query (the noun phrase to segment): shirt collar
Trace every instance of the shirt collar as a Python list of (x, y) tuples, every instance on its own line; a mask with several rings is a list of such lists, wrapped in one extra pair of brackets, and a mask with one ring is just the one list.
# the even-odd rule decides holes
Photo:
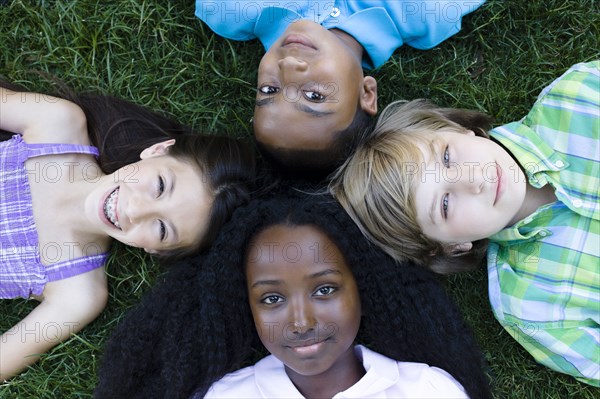
[(284, 364), (271, 354), (255, 364), (255, 378), (256, 384), (263, 398), (292, 398), (297, 399), (304, 398), (294, 385), (286, 374)]
[[(358, 344), (354, 349), (358, 357), (362, 360), (366, 373), (358, 382), (348, 389), (335, 395), (335, 398), (353, 398), (374, 397), (397, 383), (400, 377), (396, 361), (374, 352)], [(276, 398), (280, 397), (293, 398), (303, 398), (302, 394), (296, 388), (286, 374), (283, 363), (271, 355), (255, 364), (255, 377), (258, 388), (264, 398)]]
[(538, 188), (546, 184), (547, 180), (545, 176), (546, 172), (554, 172), (562, 170), (569, 166), (569, 164), (562, 154), (558, 153), (542, 140), (538, 134), (528, 126), (524, 124), (523, 120), (518, 122), (513, 122), (503, 126), (495, 128), (489, 132), (491, 136), (504, 146), (516, 159), (524, 170), (531, 185)]
[(340, 23), (329, 28), (336, 28), (344, 31), (356, 39), (363, 47), (365, 51), (362, 62), (363, 67), (367, 69), (377, 68), (384, 64), (391, 56), (396, 49), (402, 45), (401, 35), (387, 11), (381, 7), (374, 7), (361, 10), (340, 21)]
[(344, 391), (334, 396), (334, 398), (353, 398), (376, 397), (381, 396), (381, 393), (398, 383), (400, 377), (397, 362), (373, 351), (361, 345), (355, 346), (355, 352), (362, 361), (366, 373), (356, 384)]
[[(396, 43), (400, 35), (396, 26), (385, 9), (379, 7), (364, 9), (349, 16), (343, 15), (348, 11), (344, 10), (338, 18), (329, 18), (330, 14), (326, 12), (304, 16), (294, 11), (293, 7), (287, 8), (273, 6), (263, 9), (255, 22), (254, 33), (261, 42), (267, 51), (278, 39), (292, 22), (302, 19), (308, 19), (320, 24), (329, 29), (337, 28), (344, 31), (354, 37), (363, 47), (365, 51), (362, 62), (364, 68), (370, 69), (379, 67), (391, 56), (395, 48), (400, 46)], [(388, 47), (382, 50), (383, 43), (390, 43)]]

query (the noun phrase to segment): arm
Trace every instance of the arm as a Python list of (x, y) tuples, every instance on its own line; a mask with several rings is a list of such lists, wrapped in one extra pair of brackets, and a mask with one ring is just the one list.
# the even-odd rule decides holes
[(50, 292), (46, 295), (46, 299), (23, 319), (0, 337), (0, 382), (10, 378), (38, 360), (42, 354), (79, 331), (97, 317), (104, 308), (108, 297), (104, 268), (100, 268), (84, 274), (52, 283)]
[(38, 93), (24, 92), (17, 92), (0, 87), (0, 129), (15, 133), (21, 133), (25, 141), (29, 143), (61, 143), (89, 145), (86, 117), (80, 107), (69, 101)]

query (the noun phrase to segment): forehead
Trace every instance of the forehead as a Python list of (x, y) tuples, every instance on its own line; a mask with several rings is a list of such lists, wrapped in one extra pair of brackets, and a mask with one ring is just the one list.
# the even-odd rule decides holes
[[(422, 162), (426, 164), (434, 163), (438, 163), (441, 161), (441, 157), (443, 153), (446, 142), (443, 137), (439, 134), (430, 134), (418, 138), (415, 142), (415, 144), (418, 149), (418, 153)], [(427, 168), (422, 168), (421, 173), (427, 172)]]
[(302, 110), (302, 104), (283, 101), (274, 98), (267, 104), (255, 107), (254, 118), (254, 133), (258, 141), (270, 147), (284, 149), (321, 150), (329, 148), (339, 132), (347, 128), (351, 123), (357, 110), (355, 101), (346, 106), (340, 103), (335, 103), (333, 107), (327, 107), (330, 113), (319, 115)]
[[(442, 162), (444, 153), (446, 146), (453, 142), (467, 140), (470, 136), (461, 131), (457, 131), (451, 128), (443, 128), (436, 130), (420, 130), (413, 132), (404, 133), (409, 146), (415, 147), (412, 152), (415, 152), (414, 149), (419, 149), (416, 152), (421, 162), (430, 163)], [(427, 172), (427, 169), (421, 169), (421, 172)]]
[(351, 273), (342, 253), (335, 243), (323, 232), (318, 228), (310, 225), (296, 226), (275, 225), (267, 228), (253, 238), (247, 250), (246, 261), (247, 274), (254, 274), (263, 271), (271, 273), (281, 273), (285, 275), (291, 272), (291, 269), (299, 270), (305, 268), (309, 270), (318, 266), (329, 267), (334, 267), (344, 273)]
[(198, 167), (185, 160), (166, 155), (158, 171), (169, 171), (171, 179), (169, 183), (174, 185), (173, 192), (165, 199), (164, 218), (171, 222), (178, 233), (178, 241), (165, 250), (199, 245), (206, 233), (214, 200), (205, 177)]

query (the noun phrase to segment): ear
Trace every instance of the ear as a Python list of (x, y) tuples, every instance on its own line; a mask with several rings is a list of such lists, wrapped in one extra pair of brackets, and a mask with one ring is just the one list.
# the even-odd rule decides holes
[(377, 81), (373, 77), (369, 76), (365, 76), (363, 79), (363, 83), (361, 95), (360, 100), (360, 104), (363, 111), (372, 116), (375, 116), (377, 112)]
[(169, 147), (175, 143), (175, 139), (172, 139), (154, 144), (151, 146), (146, 148), (142, 151), (140, 155), (140, 159), (145, 159), (150, 158), (154, 156), (158, 156), (163, 155), (167, 153)]
[(474, 131), (472, 130), (466, 130), (465, 133), (470, 136), (474, 136), (476, 135)]
[(445, 247), (444, 252), (448, 255), (459, 255), (463, 253), (467, 252), (471, 250), (473, 246), (472, 242), (466, 242), (464, 243), (450, 244)]

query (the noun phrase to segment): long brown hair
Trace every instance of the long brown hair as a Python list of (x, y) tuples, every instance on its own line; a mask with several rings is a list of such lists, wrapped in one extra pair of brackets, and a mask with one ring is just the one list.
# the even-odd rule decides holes
[[(205, 179), (213, 200), (207, 232), (201, 240), (199, 248), (187, 248), (161, 255), (179, 257), (194, 252), (207, 246), (216, 235), (221, 225), (225, 223), (237, 207), (248, 200), (254, 189), (256, 169), (255, 151), (249, 140), (193, 132), (190, 127), (177, 122), (168, 117), (131, 102), (113, 96), (93, 93), (77, 94), (56, 79), (52, 79), (59, 87), (59, 95), (52, 94), (77, 104), (84, 111), (87, 121), (88, 135), (91, 143), (99, 149), (98, 163), (104, 173), (109, 174), (125, 166), (139, 161), (141, 152), (152, 145), (173, 138), (177, 141), (169, 149), (169, 154), (175, 157), (186, 161), (199, 169)], [(0, 79), (0, 86), (16, 91), (28, 91), (28, 90)], [(8, 132), (3, 132), (4, 138), (8, 138)]]

